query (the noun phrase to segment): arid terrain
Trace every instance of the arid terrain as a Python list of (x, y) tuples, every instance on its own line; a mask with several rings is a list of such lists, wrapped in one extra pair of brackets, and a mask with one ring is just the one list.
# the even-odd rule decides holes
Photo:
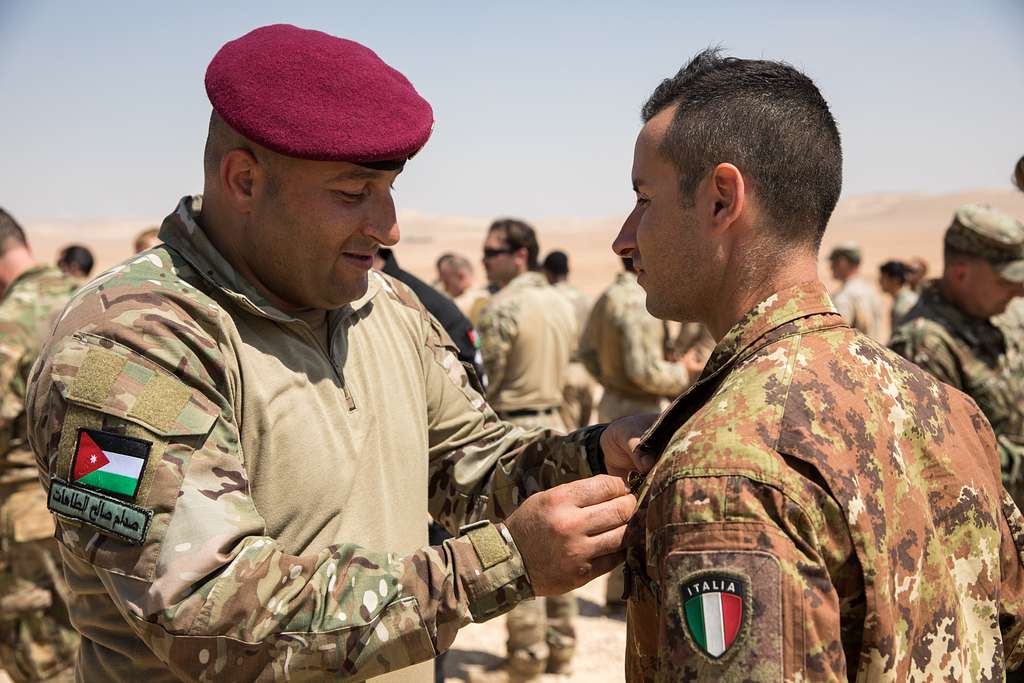
[[(851, 240), (859, 242), (865, 251), (864, 272), (873, 279), (881, 262), (891, 258), (924, 257), (934, 275), (941, 266), (942, 236), (956, 206), (969, 202), (988, 203), (1024, 219), (1024, 194), (1008, 188), (1004, 190), (978, 190), (940, 195), (916, 194), (883, 194), (853, 197), (840, 202), (823, 243), (822, 278), (831, 283), (824, 255), (837, 242)], [(434, 280), (434, 260), (446, 250), (463, 254), (478, 264), (485, 230), (492, 217), (433, 216), (408, 210), (399, 212), (403, 239), (395, 251), (402, 266), (425, 280)], [(573, 219), (536, 221), (543, 253), (558, 248), (570, 253), (573, 282), (593, 296), (597, 296), (620, 266), (609, 245), (629, 207), (623, 206), (623, 215), (600, 220)], [(548, 679), (594, 683), (621, 681), (626, 628), (622, 619), (609, 619), (603, 615), (604, 578), (580, 590), (579, 646), (574, 675)], [(130, 255), (132, 236), (141, 229), (160, 222), (162, 215), (130, 220), (29, 223), (26, 227), (38, 257), (52, 260), (60, 247), (76, 241), (93, 249), (98, 259), (97, 273)], [(460, 633), (446, 667), (450, 681), (466, 680), (468, 670), (499, 664), (506, 648), (503, 618), (485, 624), (469, 626)]]

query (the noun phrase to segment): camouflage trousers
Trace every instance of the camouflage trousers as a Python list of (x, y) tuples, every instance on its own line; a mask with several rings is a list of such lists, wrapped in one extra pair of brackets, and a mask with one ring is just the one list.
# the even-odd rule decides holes
[(569, 364), (566, 384), (563, 390), (563, 403), (560, 409), (560, 414), (563, 422), (569, 431), (588, 426), (591, 422), (594, 404), (594, 391), (596, 387), (596, 382), (581, 363), (575, 362)]
[(533, 599), (522, 603), (507, 614), (508, 640), (507, 644), (509, 669), (525, 675), (534, 675), (544, 672), (550, 661), (564, 667), (573, 658), (576, 640), (574, 621), (578, 611), (575, 595), (570, 594)]
[(45, 493), (36, 480), (19, 486), (0, 487), (0, 668), (16, 683), (45, 681), (60, 682), (74, 680), (74, 664), (79, 637), (70, 623), (65, 603), (68, 590), (63, 576), (51, 514), (46, 508)]
[[(576, 597), (571, 594), (535, 599), (521, 603), (506, 615), (508, 634), (507, 648), (509, 670), (531, 677), (546, 670), (549, 659), (567, 664), (573, 656), (575, 645), (574, 620), (577, 613)], [(561, 416), (557, 413), (552, 415), (520, 416), (505, 419), (523, 428), (543, 427), (565, 431)]]

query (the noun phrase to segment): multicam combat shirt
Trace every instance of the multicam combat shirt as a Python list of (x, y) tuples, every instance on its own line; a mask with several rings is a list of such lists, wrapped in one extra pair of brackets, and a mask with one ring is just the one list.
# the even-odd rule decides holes
[[(404, 285), (372, 272), (366, 296), (330, 314), (330, 347), (324, 348), (308, 325), (273, 308), (217, 253), (197, 221), (198, 201), (186, 197), (161, 228), (162, 245), (143, 253), (90, 282), (72, 300), (43, 351), (29, 395), (30, 438), (47, 486), (72, 596), (71, 619), (83, 636), (78, 665), (80, 678), (87, 681), (258, 680), (361, 680), (429, 659), (449, 646), (461, 625), (500, 614), (531, 593), (521, 558), (513, 545), (481, 549), (465, 536), (427, 547), (427, 512), (452, 529), (474, 518), (503, 518), (530, 492), (589, 474), (599, 428), (560, 438), (525, 432), (500, 421), (473, 387), (444, 332)], [(390, 680), (432, 681), (431, 665), (392, 674)]]
[(632, 523), (644, 534), (644, 546), (631, 551), (627, 564), (629, 581), (627, 681), (1001, 681), (1006, 667), (1021, 664), (1024, 619), (1024, 519), (1001, 485), (994, 433), (973, 401), (848, 326), (836, 312), (820, 283), (810, 282), (776, 293), (751, 310), (721, 339), (699, 381), (667, 410), (645, 438), (641, 446), (662, 456), (640, 491), (640, 508)]

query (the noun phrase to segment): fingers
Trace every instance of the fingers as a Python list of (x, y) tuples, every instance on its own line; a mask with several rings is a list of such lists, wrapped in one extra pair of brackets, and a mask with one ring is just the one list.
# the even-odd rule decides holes
[(628, 522), (636, 508), (637, 499), (631, 493), (587, 507), (584, 531), (591, 536), (596, 536), (621, 526)]
[(625, 551), (621, 551), (599, 557), (593, 559), (588, 572), (587, 582), (610, 571), (624, 562), (626, 556)]
[(623, 496), (630, 492), (621, 478), (609, 475), (598, 475), (596, 476), (562, 485), (551, 490), (561, 495), (566, 495), (568, 501), (581, 508), (594, 505)]

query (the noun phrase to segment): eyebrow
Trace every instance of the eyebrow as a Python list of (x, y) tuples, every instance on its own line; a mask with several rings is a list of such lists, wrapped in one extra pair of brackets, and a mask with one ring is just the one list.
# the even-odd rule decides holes
[(383, 176), (386, 172), (370, 169), (355, 168), (351, 170), (345, 170), (330, 178), (327, 182), (334, 182), (346, 180), (375, 179)]

